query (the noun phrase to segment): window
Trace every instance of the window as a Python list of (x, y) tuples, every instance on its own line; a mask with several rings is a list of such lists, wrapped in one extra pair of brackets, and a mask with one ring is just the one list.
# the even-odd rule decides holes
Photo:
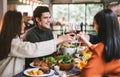
[(57, 21), (61, 22), (63, 17), (65, 18), (66, 25), (68, 25), (70, 23), (78, 23), (80, 25), (82, 22), (83, 24), (83, 28), (84, 32), (91, 33), (89, 32), (95, 33), (93, 27), (91, 26), (93, 23), (93, 18), (95, 14), (99, 11), (103, 9), (103, 4), (101, 3), (95, 3), (91, 4), (85, 3), (83, 4), (53, 4), (53, 11), (52, 9), (53, 13), (52, 11), (53, 15), (53, 18)]

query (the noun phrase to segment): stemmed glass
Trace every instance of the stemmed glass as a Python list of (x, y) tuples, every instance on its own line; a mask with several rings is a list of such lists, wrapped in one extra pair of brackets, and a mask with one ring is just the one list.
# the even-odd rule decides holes
[[(74, 24), (73, 27), (74, 32), (76, 35), (80, 33), (81, 29), (80, 25), (78, 24)], [(80, 40), (79, 42), (77, 38), (75, 38), (73, 42), (74, 43), (78, 45), (76, 46), (80, 46)]]
[(77, 44), (77, 46), (79, 46), (79, 42), (80, 43), (76, 37), (76, 33), (77, 35), (80, 31), (80, 26), (77, 24), (70, 24), (66, 26), (65, 26), (64, 30), (64, 34), (69, 34), (74, 38), (72, 39), (71, 40), (71, 44)]
[(75, 24), (76, 35), (77, 34), (79, 34), (81, 30), (81, 28), (79, 24)]
[(67, 25), (66, 25), (64, 30), (64, 34), (66, 34), (73, 33), (74, 29), (73, 31), (73, 25), (71, 24)]

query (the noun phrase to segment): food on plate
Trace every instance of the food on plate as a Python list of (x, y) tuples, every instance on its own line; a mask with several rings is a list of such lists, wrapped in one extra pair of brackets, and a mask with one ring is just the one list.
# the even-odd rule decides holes
[(38, 68), (41, 70), (46, 74), (50, 73), (50, 68), (45, 66), (40, 67), (42, 68)]
[(79, 62), (78, 66), (77, 66), (80, 70), (84, 68), (82, 67), (84, 67), (87, 65), (87, 61), (82, 60), (84, 61)]
[(49, 65), (47, 64), (48, 63), (38, 59), (34, 59), (33, 64), (35, 66), (39, 66), (40, 67), (45, 66), (49, 67)]
[(54, 57), (50, 56), (49, 57), (43, 58), (42, 61), (47, 62), (51, 65), (53, 65), (57, 63), (57, 62)]
[(91, 57), (92, 56), (92, 52), (89, 48), (85, 48), (83, 52), (83, 53), (80, 54), (80, 59), (81, 61), (77, 63), (77, 67), (81, 70), (82, 69), (86, 66), (88, 61)]
[(29, 75), (34, 76), (38, 76), (43, 75), (43, 71), (41, 70), (31, 70), (27, 72)]
[(81, 57), (82, 60), (87, 61), (90, 57), (91, 59), (92, 54), (91, 50), (89, 48), (85, 48), (82, 56)]
[(48, 63), (38, 59), (35, 59), (33, 62), (34, 66), (39, 66), (41, 68), (39, 69), (43, 71), (43, 73), (48, 74), (50, 71), (50, 67)]
[(41, 59), (34, 59), (33, 63), (35, 67), (36, 66), (41, 66), (39, 67), (44, 66), (50, 66), (56, 64), (57, 62), (54, 57), (50, 56), (49, 57), (45, 57), (40, 60)]
[(39, 59), (34, 59), (33, 64), (35, 66), (40, 66), (41, 62)]
[(74, 65), (77, 66), (81, 61), (79, 58), (74, 58)]
[(40, 60), (41, 59), (35, 59), (33, 62), (34, 67), (35, 66), (39, 66), (40, 67), (40, 71), (41, 70), (46, 74), (48, 74), (49, 73), (51, 68), (54, 63), (55, 65), (57, 61), (52, 57), (45, 57)]

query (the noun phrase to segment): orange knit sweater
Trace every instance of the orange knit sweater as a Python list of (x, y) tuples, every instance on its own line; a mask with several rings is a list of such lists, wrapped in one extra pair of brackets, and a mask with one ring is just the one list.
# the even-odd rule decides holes
[(96, 44), (98, 45), (93, 45), (90, 47), (93, 51), (94, 49), (92, 56), (89, 60), (87, 65), (85, 66), (81, 72), (81, 77), (103, 77), (105, 74), (105, 77), (120, 77), (120, 59), (111, 61), (111, 62), (106, 63), (103, 59), (102, 57), (102, 53), (104, 48), (104, 44), (100, 42), (101, 43)]

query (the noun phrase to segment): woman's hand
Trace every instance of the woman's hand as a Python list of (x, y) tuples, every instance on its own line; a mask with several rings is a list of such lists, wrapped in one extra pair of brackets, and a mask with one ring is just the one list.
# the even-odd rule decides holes
[(65, 42), (70, 42), (73, 37), (71, 36), (69, 35), (71, 34), (66, 34), (68, 35), (63, 35), (58, 37), (56, 41), (57, 46), (58, 45)]
[(77, 35), (80, 41), (85, 43), (86, 44), (90, 47), (92, 45), (89, 41), (89, 35), (85, 34), (81, 32), (78, 34)]

